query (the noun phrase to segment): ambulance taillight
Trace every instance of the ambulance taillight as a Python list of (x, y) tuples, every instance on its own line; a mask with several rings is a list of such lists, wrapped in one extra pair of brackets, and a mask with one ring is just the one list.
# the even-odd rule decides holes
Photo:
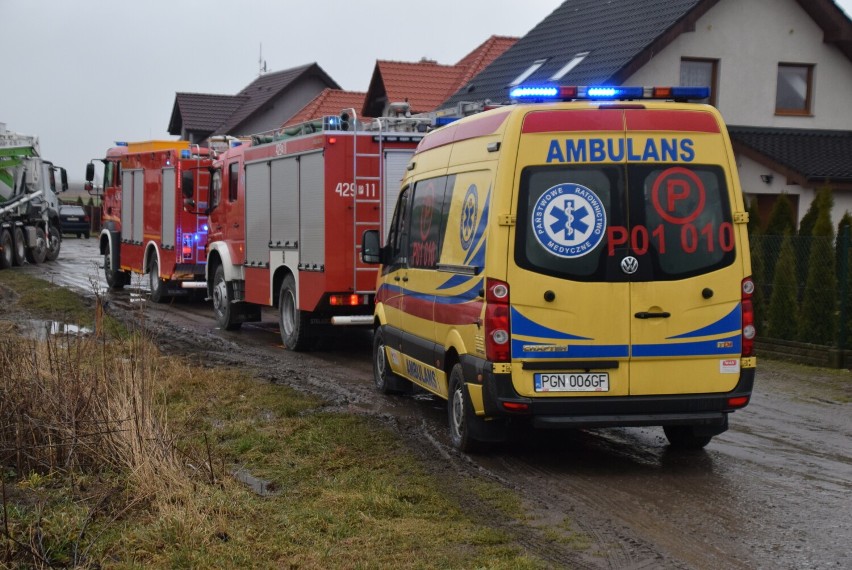
[(756, 334), (756, 330), (754, 322), (754, 312), (752, 299), (755, 286), (751, 276), (742, 280), (742, 297), (741, 301), (742, 309), (742, 357), (750, 357), (754, 355), (754, 342)]
[(485, 333), (486, 359), (492, 362), (510, 362), (510, 320), (509, 287), (507, 283), (492, 279), (487, 279), (486, 286)]

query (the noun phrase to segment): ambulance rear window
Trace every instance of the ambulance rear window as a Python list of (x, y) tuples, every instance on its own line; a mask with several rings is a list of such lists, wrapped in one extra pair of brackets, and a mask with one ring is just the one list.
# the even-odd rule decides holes
[(736, 256), (733, 226), (724, 171), (716, 165), (651, 164), (530, 166), (521, 173), (515, 252), (515, 261), (520, 266), (540, 273), (582, 281), (637, 281), (676, 280), (712, 271), (731, 264)]

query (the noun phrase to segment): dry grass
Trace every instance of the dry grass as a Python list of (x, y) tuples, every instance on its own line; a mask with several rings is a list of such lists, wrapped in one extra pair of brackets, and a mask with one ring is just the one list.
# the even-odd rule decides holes
[[(273, 567), (296, 568), (537, 568), (540, 564), (517, 549), (506, 533), (472, 522), (443, 492), (447, 482), (434, 478), (377, 420), (340, 413), (328, 413), (322, 401), (283, 387), (259, 381), (239, 370), (211, 369), (177, 358), (163, 357), (143, 332), (112, 334), (118, 328), (97, 311), (91, 321), (102, 336), (61, 336), (38, 340), (22, 337), (15, 326), (0, 327), (0, 466), (3, 470), (0, 566), (35, 568), (262, 568)], [(50, 304), (52, 294), (67, 296), (43, 282), (31, 282), (0, 273), (0, 301), (50, 319), (49, 306), (63, 307), (52, 319), (79, 313), (73, 302)], [(25, 291), (39, 289), (46, 297), (35, 310), (27, 305)], [(477, 496), (494, 498), (502, 491), (477, 483)], [(244, 484), (253, 477), (264, 483), (265, 494)]]

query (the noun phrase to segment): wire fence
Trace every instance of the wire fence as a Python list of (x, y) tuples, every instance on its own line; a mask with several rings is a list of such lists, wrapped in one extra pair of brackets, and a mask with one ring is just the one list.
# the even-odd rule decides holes
[(838, 237), (785, 235), (751, 235), (750, 240), (753, 276), (756, 285), (755, 314), (759, 335), (763, 337), (796, 341), (847, 349), (852, 348), (852, 325), (849, 315), (852, 304), (852, 285), (849, 272), (851, 248), (849, 226), (844, 226)]

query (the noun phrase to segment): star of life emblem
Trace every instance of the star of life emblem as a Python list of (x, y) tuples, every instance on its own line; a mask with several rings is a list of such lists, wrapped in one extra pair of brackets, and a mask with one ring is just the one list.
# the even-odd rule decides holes
[(593, 251), (601, 242), (605, 234), (606, 224), (606, 212), (602, 201), (591, 189), (577, 184), (563, 183), (552, 187), (543, 193), (533, 207), (532, 220), (533, 233), (540, 245), (554, 255), (564, 258), (579, 258)]

